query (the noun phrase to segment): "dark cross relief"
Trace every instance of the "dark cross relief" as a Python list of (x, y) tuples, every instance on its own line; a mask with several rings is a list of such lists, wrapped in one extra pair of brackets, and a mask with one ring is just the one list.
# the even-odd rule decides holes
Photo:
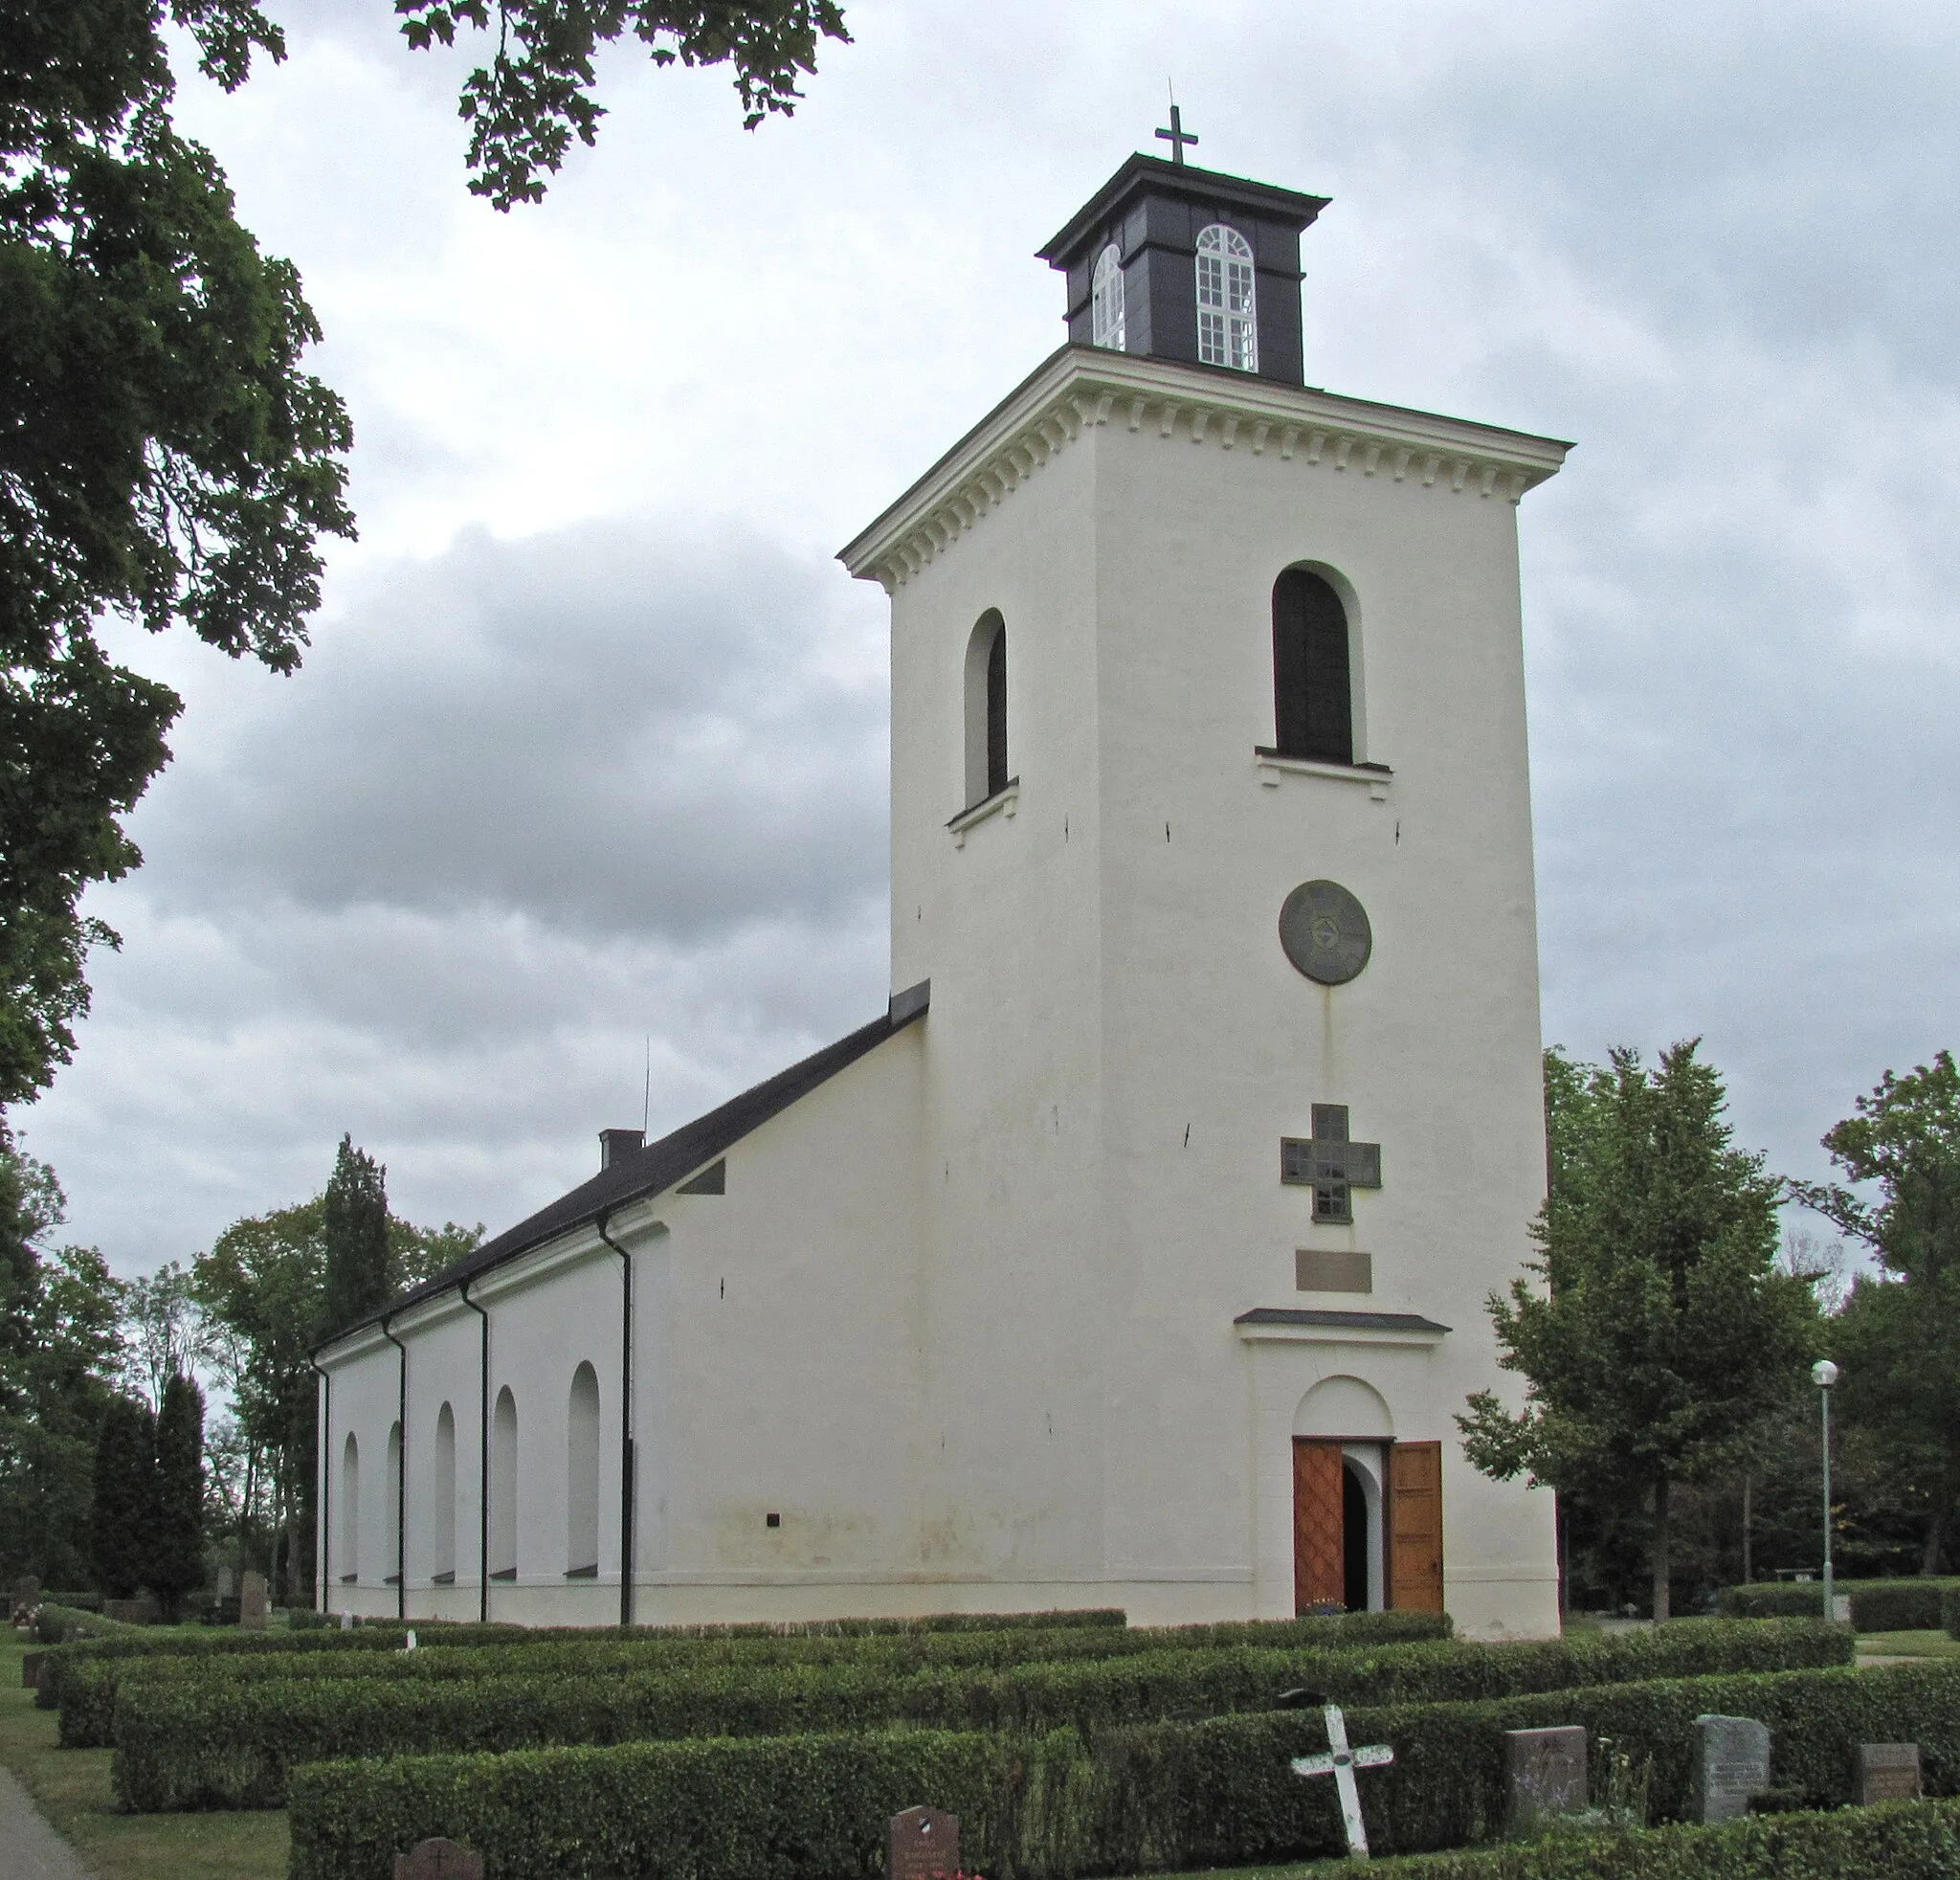
[(1313, 1104), (1311, 1139), (1281, 1138), (1281, 1179), (1283, 1184), (1310, 1186), (1314, 1189), (1313, 1219), (1317, 1221), (1352, 1222), (1351, 1189), (1359, 1188), (1380, 1189), (1380, 1145), (1348, 1140), (1349, 1111), (1347, 1106)]
[(1153, 134), (1156, 138), (1169, 142), (1172, 148), (1171, 164), (1176, 167), (1185, 167), (1184, 146), (1196, 145), (1199, 141), (1197, 135), (1182, 132), (1180, 109), (1173, 102), (1169, 107), (1170, 124), (1169, 128), (1158, 127)]

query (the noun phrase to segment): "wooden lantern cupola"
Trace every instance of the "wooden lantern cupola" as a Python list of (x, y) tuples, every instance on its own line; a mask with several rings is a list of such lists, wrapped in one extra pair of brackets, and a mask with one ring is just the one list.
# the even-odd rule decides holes
[(1300, 237), (1328, 200), (1188, 166), (1183, 161), (1184, 145), (1194, 142), (1172, 110), (1170, 161), (1135, 153), (1037, 255), (1066, 276), (1068, 339), (1159, 359), (1238, 371), (1297, 386), (1303, 383), (1300, 300)]

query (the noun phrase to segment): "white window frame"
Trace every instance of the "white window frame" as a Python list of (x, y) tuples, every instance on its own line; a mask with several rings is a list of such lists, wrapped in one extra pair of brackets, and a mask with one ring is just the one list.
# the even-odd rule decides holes
[(1212, 223), (1201, 232), (1196, 243), (1195, 271), (1199, 361), (1250, 372), (1258, 371), (1257, 286), (1253, 249), (1245, 237), (1229, 224)]
[(1095, 264), (1092, 285), (1092, 344), (1101, 347), (1126, 351), (1126, 330), (1125, 283), (1119, 248), (1112, 242), (1102, 248)]

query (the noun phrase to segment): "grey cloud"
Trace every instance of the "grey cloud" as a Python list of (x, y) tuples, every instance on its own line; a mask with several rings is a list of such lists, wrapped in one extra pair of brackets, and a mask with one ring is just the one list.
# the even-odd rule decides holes
[(851, 627), (881, 609), (881, 595), (857, 596), (840, 569), (806, 562), (741, 531), (598, 522), (513, 543), (472, 530), (434, 562), (373, 573), (326, 628), (301, 676), (244, 704), (239, 720), (192, 745), (139, 826), (158, 890), (194, 907), (278, 895), (324, 911), (365, 902), (427, 910), (508, 908), (549, 926), (692, 938), (764, 918), (834, 919), (878, 890), (884, 876), (885, 703), (881, 683), (840, 671)]

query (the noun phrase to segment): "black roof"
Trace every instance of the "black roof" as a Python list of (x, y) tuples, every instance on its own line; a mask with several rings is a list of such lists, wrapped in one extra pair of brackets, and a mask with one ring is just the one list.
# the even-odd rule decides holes
[(1239, 177), (1168, 161), (1139, 152), (1131, 156), (1054, 237), (1036, 251), (1036, 257), (1065, 267), (1068, 255), (1086, 233), (1130, 196), (1149, 190), (1230, 204), (1292, 224), (1297, 232), (1310, 225), (1330, 200)]
[(374, 1313), (332, 1334), (316, 1351), (460, 1285), (580, 1225), (600, 1219), (627, 1202), (667, 1191), (724, 1153), (730, 1147), (924, 1015), (929, 1004), (929, 980), (892, 996), (885, 1015), (651, 1144), (623, 1154), (592, 1177)]

